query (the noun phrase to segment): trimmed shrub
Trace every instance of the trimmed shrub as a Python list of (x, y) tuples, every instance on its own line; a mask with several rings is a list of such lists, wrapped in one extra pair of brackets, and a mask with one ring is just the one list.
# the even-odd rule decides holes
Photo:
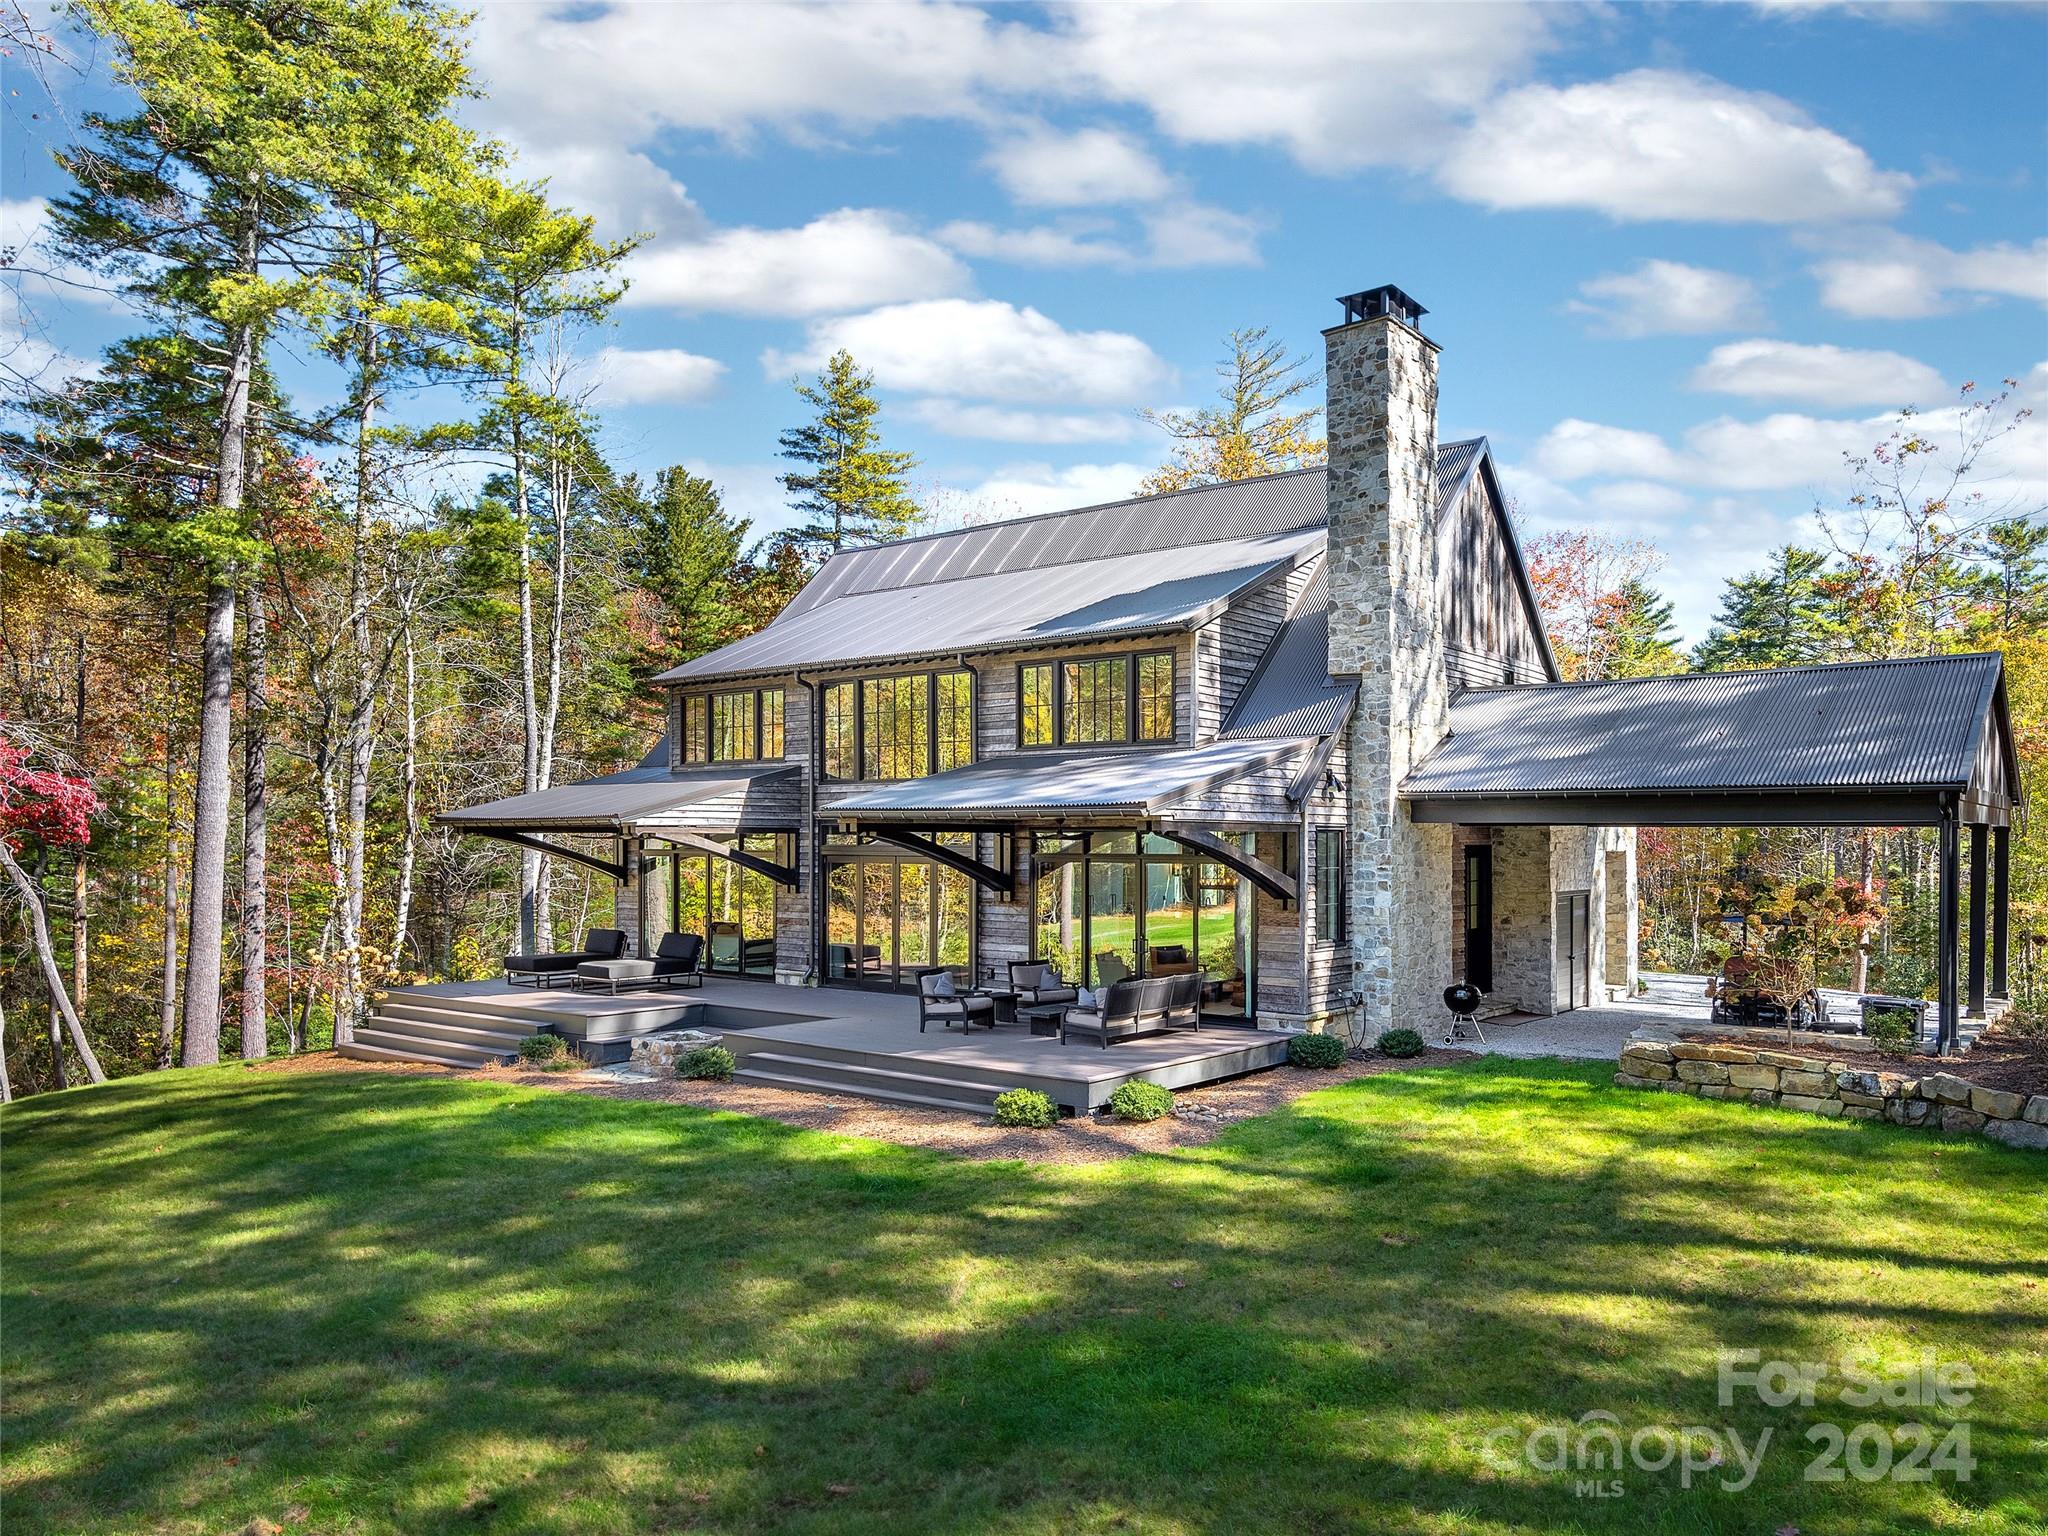
[(558, 1063), (569, 1054), (566, 1041), (560, 1036), (542, 1033), (526, 1037), (519, 1042), (518, 1055), (527, 1065), (544, 1066)]
[(731, 1080), (735, 1067), (735, 1056), (723, 1046), (699, 1046), (678, 1058), (677, 1075), (682, 1078), (724, 1081)]
[(1382, 1035), (1378, 1042), (1379, 1050), (1387, 1056), (1401, 1058), (1419, 1055), (1425, 1048), (1425, 1042), (1416, 1030), (1405, 1028), (1397, 1028)]
[(1049, 1128), (1057, 1122), (1058, 1110), (1046, 1093), (1035, 1090), (1019, 1088), (1002, 1092), (994, 1099), (994, 1118), (997, 1125), (1006, 1127)]
[(1147, 1081), (1135, 1080), (1121, 1085), (1110, 1096), (1109, 1107), (1120, 1118), (1133, 1121), (1148, 1122), (1171, 1114), (1175, 1103), (1173, 1092), (1161, 1086)]
[(1288, 1045), (1288, 1057), (1291, 1063), (1300, 1067), (1322, 1069), (1334, 1069), (1342, 1063), (1346, 1055), (1346, 1044), (1335, 1035), (1306, 1033), (1295, 1036)]
[(1903, 1010), (1874, 1012), (1868, 1023), (1868, 1034), (1879, 1052), (1889, 1056), (1904, 1056), (1913, 1053), (1917, 1042), (1917, 1029), (1914, 1014)]

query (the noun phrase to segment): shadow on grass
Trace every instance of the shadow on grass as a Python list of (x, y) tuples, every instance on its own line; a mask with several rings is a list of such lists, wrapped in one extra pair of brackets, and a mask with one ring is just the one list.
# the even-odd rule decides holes
[[(33, 1102), (0, 1115), (5, 1207), (6, 1496), (9, 1531), (234, 1530), (255, 1516), (365, 1531), (1309, 1529), (1659, 1531), (2023, 1529), (2040, 1471), (2044, 1273), (2042, 1160), (1991, 1145), (1612, 1089), (1600, 1068), (1492, 1059), (1365, 1079), (1310, 1096), (1193, 1151), (1081, 1168), (976, 1163), (729, 1115), (444, 1078), (201, 1072)], [(1964, 1487), (1802, 1483), (1805, 1425), (1844, 1412), (1716, 1404), (1715, 1350), (1814, 1361), (1865, 1348), (1902, 1367), (1928, 1349), (1977, 1369), (1976, 1481)], [(1771, 1426), (1783, 1446), (1746, 1496), (1643, 1474), (1614, 1502), (1575, 1498), (1570, 1477), (1491, 1464), (1486, 1433), (1568, 1421), (1597, 1408), (1628, 1424)]]

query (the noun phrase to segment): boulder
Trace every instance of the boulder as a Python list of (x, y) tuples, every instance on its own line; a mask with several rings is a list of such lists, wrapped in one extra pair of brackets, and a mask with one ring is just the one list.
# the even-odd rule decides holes
[(1882, 1098), (1884, 1090), (1877, 1073), (1863, 1071), (1845, 1071), (1835, 1074), (1835, 1083), (1838, 1090)]
[(1924, 1079), (1921, 1086), (1922, 1092), (1925, 1096), (1938, 1102), (1951, 1105), (1965, 1105), (1969, 1103), (1972, 1086), (1969, 1082), (1952, 1074), (1941, 1072)]
[(1681, 1058), (1675, 1064), (1675, 1072), (1678, 1079), (1689, 1083), (1715, 1085), (1726, 1085), (1729, 1080), (1729, 1068), (1721, 1063), (1690, 1058)]
[(2022, 1118), (2031, 1123), (2048, 1125), (2048, 1094), (2036, 1094), (2029, 1099), (2024, 1109)]
[(2010, 1146), (2036, 1150), (2048, 1150), (2048, 1124), (2038, 1123), (2022, 1119), (1989, 1120), (1982, 1128), (1982, 1134)]
[(1622, 1053), (1624, 1057), (1639, 1057), (1648, 1061), (1663, 1063), (1668, 1063), (1674, 1059), (1670, 1048), (1660, 1043), (1645, 1041), (1631, 1041), (1624, 1048)]
[(1881, 1111), (1886, 1101), (1881, 1095), (1864, 1093), (1845, 1089), (1838, 1092), (1838, 1096), (1845, 1104), (1865, 1108), (1875, 1109)]
[(1828, 1117), (1838, 1117), (1843, 1114), (1844, 1106), (1840, 1100), (1832, 1097), (1818, 1097), (1785, 1093), (1780, 1095), (1778, 1102), (1781, 1107)]
[(1719, 1100), (1747, 1100), (1751, 1091), (1727, 1084), (1702, 1084), (1696, 1089), (1699, 1097)]
[(1883, 1111), (1881, 1107), (1873, 1107), (1863, 1104), (1845, 1103), (1843, 1113), (1846, 1117), (1869, 1120), (1879, 1120), (1883, 1118)]
[(1895, 1124), (1916, 1127), (1925, 1125), (1933, 1107), (1927, 1100), (1893, 1100), (1886, 1105), (1885, 1118)]
[(1978, 1129), (1986, 1124), (1986, 1116), (1951, 1104), (1941, 1108), (1940, 1117), (1941, 1130), (1953, 1132)]
[(1830, 1075), (1821, 1071), (1796, 1071), (1788, 1070), (1781, 1074), (1780, 1087), (1782, 1092), (1807, 1097), (1830, 1097), (1833, 1090), (1833, 1081)]
[(2016, 1092), (1978, 1086), (1973, 1088), (1970, 1098), (1970, 1109), (1991, 1119), (2013, 1119), (2019, 1116), (2025, 1104), (2025, 1096)]
[(1625, 1072), (1617, 1072), (1612, 1079), (1616, 1085), (1629, 1088), (1652, 1089), (1664, 1087), (1664, 1083), (1658, 1080)]
[(1756, 1065), (1730, 1065), (1729, 1070), (1729, 1082), (1736, 1087), (1753, 1090), (1775, 1090), (1779, 1085), (1779, 1069), (1770, 1066)]
[(1673, 1059), (1722, 1063), (1754, 1063), (1757, 1052), (1748, 1048), (1715, 1044), (1703, 1044), (1691, 1042), (1676, 1042), (1670, 1048)]
[(1760, 1064), (1791, 1070), (1817, 1070), (1821, 1064), (1809, 1058), (1781, 1051), (1759, 1050), (1754, 1055)]

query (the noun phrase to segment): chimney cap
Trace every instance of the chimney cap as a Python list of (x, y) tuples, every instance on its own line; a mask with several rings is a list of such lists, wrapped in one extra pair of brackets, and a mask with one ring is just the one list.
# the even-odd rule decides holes
[(1338, 301), (1344, 308), (1344, 324), (1350, 324), (1374, 318), (1390, 317), (1413, 327), (1417, 326), (1421, 316), (1430, 311), (1395, 285), (1383, 285), (1362, 292), (1340, 297)]

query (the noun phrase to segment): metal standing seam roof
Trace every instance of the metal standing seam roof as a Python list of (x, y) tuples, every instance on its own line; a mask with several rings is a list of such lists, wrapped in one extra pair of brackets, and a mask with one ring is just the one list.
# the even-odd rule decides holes
[(1313, 528), (955, 578), (851, 594), (785, 614), (757, 633), (661, 674), (657, 681), (846, 664), (1185, 629), (1203, 623), (1240, 592), (1313, 553), (1324, 540), (1323, 529)]
[(1335, 733), (1356, 691), (1357, 683), (1333, 681), (1328, 672), (1328, 622), (1329, 600), (1326, 564), (1319, 564), (1231, 712), (1220, 735), (1225, 738), (1323, 736)]
[(464, 828), (535, 828), (619, 831), (634, 820), (743, 789), (758, 780), (797, 772), (798, 764), (773, 762), (756, 764), (722, 764), (670, 773), (665, 767), (643, 765), (628, 770), (441, 813), (432, 818), (435, 824)]
[(2002, 672), (1999, 654), (1975, 654), (1600, 682), (1551, 684), (1466, 692), (1451, 704), (1449, 737), (1404, 780), (1400, 793), (1410, 798), (1796, 789), (1849, 790), (1967, 788)]
[(864, 819), (1050, 812), (1151, 814), (1257, 769), (1294, 758), (1316, 745), (1311, 738), (1222, 741), (1162, 750), (1030, 752), (1006, 754), (932, 776), (875, 786), (839, 800), (820, 812), (827, 816)]

